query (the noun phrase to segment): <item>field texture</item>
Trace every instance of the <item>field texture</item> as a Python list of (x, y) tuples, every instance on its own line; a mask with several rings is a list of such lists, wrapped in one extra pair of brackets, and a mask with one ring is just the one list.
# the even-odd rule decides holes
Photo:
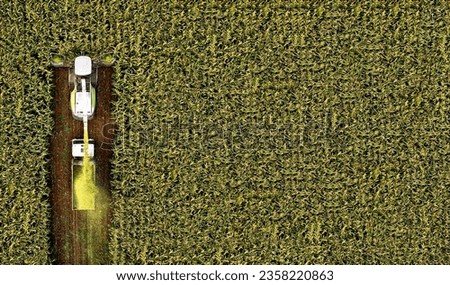
[(15, 1), (0, 1), (0, 139), (0, 263), (51, 263), (48, 155), (48, 141), (52, 128), (52, 75), (50, 63), (53, 53), (71, 59), (82, 53), (96, 57), (109, 53), (115, 57), (113, 88), (116, 99), (113, 114), (118, 126), (112, 170), (112, 221), (109, 247), (111, 263), (130, 264), (195, 264), (204, 263), (237, 264), (273, 263), (450, 264), (450, 125), (449, 58), (450, 6), (444, 1), (372, 1), (349, 4), (345, 1), (323, 4), (306, 1), (153, 1), (61, 1), (47, 5)]

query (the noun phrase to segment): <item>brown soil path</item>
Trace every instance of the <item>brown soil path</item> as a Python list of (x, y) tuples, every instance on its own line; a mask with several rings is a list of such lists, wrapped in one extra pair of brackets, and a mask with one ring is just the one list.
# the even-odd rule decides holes
[(95, 141), (96, 181), (102, 192), (96, 198), (96, 210), (90, 211), (72, 210), (72, 204), (71, 173), (72, 169), (71, 142), (72, 138), (83, 138), (83, 123), (73, 119), (69, 103), (70, 94), (68, 81), (69, 67), (54, 67), (54, 73), (55, 95), (54, 100), (54, 117), (55, 123), (53, 136), (50, 141), (51, 159), (51, 188), (53, 247), (53, 257), (56, 264), (108, 264), (110, 260), (108, 250), (109, 235), (108, 230), (111, 218), (110, 201), (110, 167), (112, 135), (107, 133), (108, 128), (112, 123), (110, 112), (112, 94), (111, 89), (112, 67), (100, 66), (98, 72), (97, 105), (94, 116), (89, 122), (89, 137)]

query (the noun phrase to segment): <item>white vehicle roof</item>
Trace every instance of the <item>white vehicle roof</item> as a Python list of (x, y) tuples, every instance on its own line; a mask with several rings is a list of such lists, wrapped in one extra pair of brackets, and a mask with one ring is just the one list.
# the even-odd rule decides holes
[(86, 56), (79, 56), (75, 58), (75, 74), (78, 76), (86, 76), (91, 74), (92, 70), (92, 61), (90, 57)]
[[(73, 139), (72, 142), (72, 156), (75, 158), (83, 158), (84, 156), (84, 143), (83, 139)], [(91, 159), (94, 155), (94, 144), (92, 139), (90, 139), (88, 145), (88, 155)]]

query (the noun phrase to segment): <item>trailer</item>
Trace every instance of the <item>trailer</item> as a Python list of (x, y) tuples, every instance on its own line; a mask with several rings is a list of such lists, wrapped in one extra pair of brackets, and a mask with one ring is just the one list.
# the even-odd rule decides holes
[[(85, 150), (83, 139), (72, 139), (72, 161), (71, 165), (72, 181), (72, 210), (95, 210), (95, 194), (96, 164), (94, 158), (94, 141), (90, 138), (87, 149), (88, 155), (88, 166), (84, 166), (85, 160), (84, 156)], [(90, 167), (89, 175), (93, 177), (83, 177), (83, 172), (86, 167)]]

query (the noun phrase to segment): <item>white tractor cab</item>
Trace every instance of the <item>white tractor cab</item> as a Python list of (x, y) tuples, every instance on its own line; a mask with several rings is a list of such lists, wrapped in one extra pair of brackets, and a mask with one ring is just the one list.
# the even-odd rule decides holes
[(97, 67), (93, 67), (91, 58), (87, 56), (78, 56), (75, 60), (74, 68), (70, 70), (69, 79), (69, 85), (71, 89), (70, 100), (70, 106), (74, 118), (78, 120), (83, 120), (84, 122), (92, 118), (96, 107), (96, 95), (97, 73)]

